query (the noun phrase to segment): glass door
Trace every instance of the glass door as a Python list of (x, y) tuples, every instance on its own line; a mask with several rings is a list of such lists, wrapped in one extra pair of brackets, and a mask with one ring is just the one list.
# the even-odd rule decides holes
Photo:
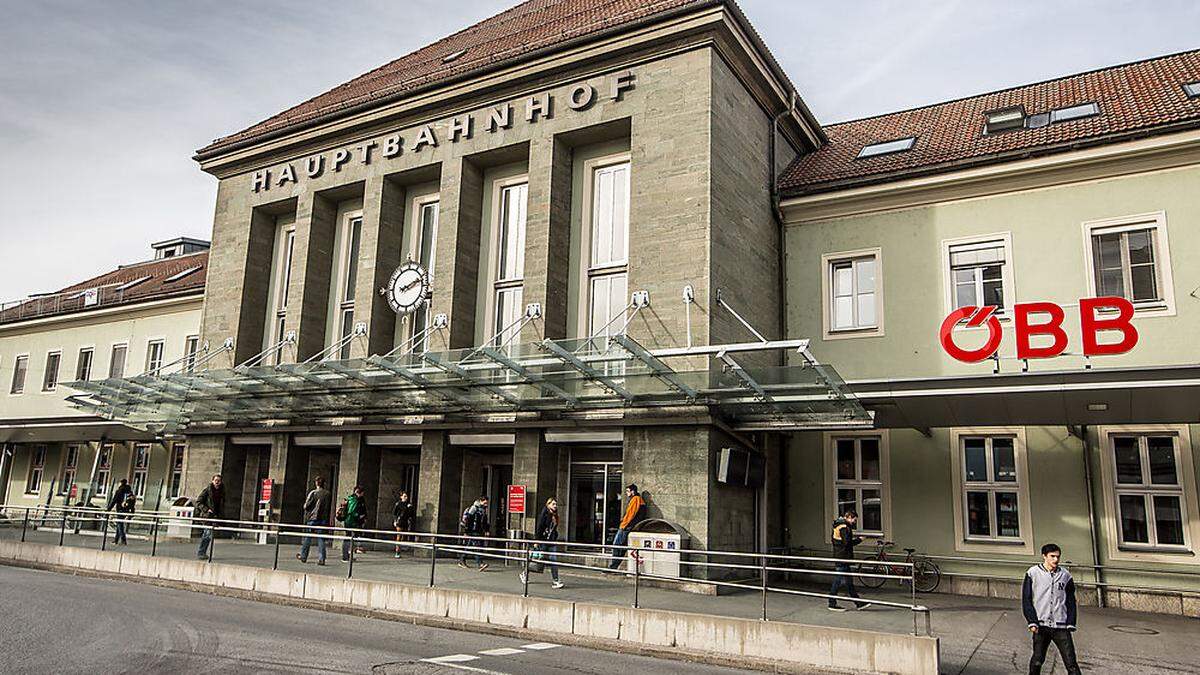
[(578, 462), (571, 465), (570, 488), (570, 540), (585, 543), (601, 544), (610, 541), (615, 533), (620, 520), (622, 503), (621, 462)]

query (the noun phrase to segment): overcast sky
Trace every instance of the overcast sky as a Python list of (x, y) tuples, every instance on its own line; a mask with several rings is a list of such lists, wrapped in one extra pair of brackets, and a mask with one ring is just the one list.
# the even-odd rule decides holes
[[(256, 0), (246, 2), (202, 0), (0, 0), (0, 215), (0, 301), (58, 289), (124, 263), (147, 258), (150, 242), (183, 235), (209, 239), (216, 180), (201, 172), (189, 157), (209, 140), (240, 129), (509, 6), (516, 0)], [(1200, 3), (1195, 0), (1017, 0), (1003, 3), (942, 0), (741, 0), (741, 5), (822, 123), (835, 122), (1199, 47)]]

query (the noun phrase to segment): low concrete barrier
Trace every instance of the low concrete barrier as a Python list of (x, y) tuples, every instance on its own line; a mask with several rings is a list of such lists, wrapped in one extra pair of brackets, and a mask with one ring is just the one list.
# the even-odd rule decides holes
[(623, 645), (664, 654), (728, 662), (732, 657), (743, 665), (798, 672), (816, 668), (906, 674), (935, 674), (939, 672), (939, 642), (937, 638), (725, 617), (471, 591), (408, 586), (396, 583), (346, 579), (325, 575), (269, 570), (235, 565), (0, 540), (0, 560), (228, 589), (251, 594), (356, 607), (389, 614), (417, 615), (455, 621), (463, 625), (495, 626), (529, 632), (552, 640), (554, 635), (571, 636), (575, 642), (606, 648)]

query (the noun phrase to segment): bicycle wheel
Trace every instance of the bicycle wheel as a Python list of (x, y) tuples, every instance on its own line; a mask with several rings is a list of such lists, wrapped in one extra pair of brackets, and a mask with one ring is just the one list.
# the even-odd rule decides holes
[(938, 586), (940, 582), (940, 570), (935, 563), (921, 559), (914, 561), (913, 572), (913, 578), (915, 590), (919, 592), (926, 593), (933, 592)]
[[(889, 574), (888, 567), (886, 564), (863, 564), (858, 566), (857, 571), (867, 574), (878, 574), (882, 575)], [(861, 585), (868, 588), (876, 589), (881, 587), (886, 583), (887, 579), (882, 577), (864, 577), (855, 577), (855, 581)]]

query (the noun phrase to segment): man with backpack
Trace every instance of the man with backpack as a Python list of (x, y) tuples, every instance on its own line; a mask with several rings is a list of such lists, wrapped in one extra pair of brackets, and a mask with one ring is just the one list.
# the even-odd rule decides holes
[(131, 514), (135, 511), (136, 497), (127, 479), (122, 478), (119, 485), (109, 500), (106, 510), (111, 511), (115, 510), (118, 516), (115, 520), (114, 545), (127, 545), (127, 516), (123, 517), (119, 514)]
[(326, 565), (327, 541), (325, 537), (330, 533), (320, 528), (327, 527), (330, 523), (331, 492), (324, 488), (324, 476), (317, 476), (314, 480), (314, 489), (309, 492), (306, 498), (303, 509), (304, 522), (309, 526), (308, 535), (304, 537), (297, 557), (302, 563), (307, 561), (311, 545), (314, 539), (317, 543), (318, 553), (318, 565), (322, 566)]
[(837, 596), (840, 589), (844, 587), (848, 596), (854, 600), (856, 608), (861, 610), (869, 607), (871, 603), (860, 601), (852, 578), (849, 574), (854, 556), (854, 547), (862, 542), (861, 537), (854, 536), (854, 528), (858, 517), (855, 510), (847, 510), (843, 515), (835, 520), (832, 526), (831, 541), (835, 557), (840, 560), (834, 564), (838, 573), (835, 577), (829, 593), (828, 610), (839, 612), (847, 610), (837, 604)]
[[(345, 534), (347, 538), (342, 541), (342, 562), (350, 562), (352, 543), (350, 537), (354, 535), (354, 530), (362, 528), (367, 519), (366, 502), (363, 487), (355, 485), (352, 492), (338, 507), (337, 517), (345, 526)], [(361, 548), (355, 552), (362, 553)]]
[[(223, 519), (224, 491), (221, 474), (214, 474), (209, 485), (208, 484), (196, 499), (194, 507), (194, 523), (200, 525), (207, 519)], [(213, 537), (213, 526), (202, 527), (199, 545), (197, 552), (197, 558), (201, 560), (207, 560)]]
[[(480, 548), (485, 543), (477, 537), (486, 537), (488, 533), (488, 500), (486, 496), (481, 496), (473, 502), (473, 504), (464, 511), (460, 520), (460, 527), (463, 534), (469, 537), (464, 542), (466, 546)], [(471, 556), (475, 561), (477, 571), (487, 570), (488, 564), (483, 562), (481, 553), (477, 550)], [(460, 567), (467, 568), (468, 553), (464, 551), (460, 557), (458, 564)]]

